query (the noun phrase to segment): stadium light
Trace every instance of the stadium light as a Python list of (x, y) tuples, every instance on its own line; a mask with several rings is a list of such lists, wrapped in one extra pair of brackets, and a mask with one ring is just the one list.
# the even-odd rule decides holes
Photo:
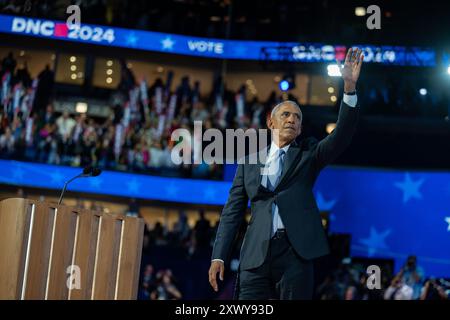
[(341, 73), (338, 65), (336, 64), (331, 64), (327, 66), (328, 76), (333, 77), (337, 77), (341, 76)]
[(77, 102), (76, 105), (76, 112), (81, 113), (86, 113), (88, 108), (88, 104), (84, 102)]
[(294, 89), (296, 85), (295, 84), (295, 75), (291, 74), (285, 74), (279, 83), (279, 87), (282, 92), (285, 92)]
[(285, 91), (289, 90), (289, 82), (286, 80), (282, 80), (281, 82), (280, 80), (279, 86), (281, 91)]
[(422, 87), (419, 91), (420, 95), (424, 96), (427, 95), (427, 89), (423, 88)]
[(366, 9), (363, 7), (355, 7), (355, 15), (358, 16), (365, 16), (366, 14)]

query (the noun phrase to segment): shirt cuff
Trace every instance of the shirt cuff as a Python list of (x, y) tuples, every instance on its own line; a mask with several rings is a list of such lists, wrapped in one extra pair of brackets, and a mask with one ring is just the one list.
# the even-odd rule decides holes
[(351, 107), (356, 107), (357, 103), (357, 95), (348, 95), (344, 93), (343, 98), (343, 102), (345, 103)]
[(212, 261), (219, 261), (223, 263), (225, 262), (221, 259), (213, 259), (210, 261), (214, 262)]

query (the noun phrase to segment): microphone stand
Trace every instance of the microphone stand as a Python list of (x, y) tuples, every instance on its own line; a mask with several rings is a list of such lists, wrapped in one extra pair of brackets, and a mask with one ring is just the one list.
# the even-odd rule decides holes
[(83, 173), (80, 174), (74, 177), (66, 182), (65, 183), (63, 189), (59, 198), (58, 205), (60, 205), (62, 201), (63, 197), (69, 183), (78, 178), (84, 177), (88, 177), (90, 175)]

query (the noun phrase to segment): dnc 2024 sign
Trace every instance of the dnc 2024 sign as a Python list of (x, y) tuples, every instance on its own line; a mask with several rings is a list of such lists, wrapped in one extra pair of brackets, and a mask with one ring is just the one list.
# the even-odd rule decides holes
[(97, 26), (93, 27), (86, 25), (82, 25), (79, 27), (75, 25), (69, 25), (64, 22), (56, 22), (48, 20), (31, 19), (16, 17), (12, 19), (11, 32), (16, 33), (29, 35), (40, 36), (55, 38), (63, 38), (101, 43), (103, 42), (111, 44), (115, 39), (114, 30), (110, 28), (105, 28)]

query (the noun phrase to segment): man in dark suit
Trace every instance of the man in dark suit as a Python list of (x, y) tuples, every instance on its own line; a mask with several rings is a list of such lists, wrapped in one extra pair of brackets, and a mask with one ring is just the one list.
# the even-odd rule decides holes
[(319, 142), (311, 138), (295, 141), (301, 132), (302, 113), (296, 102), (285, 101), (275, 106), (266, 124), (271, 131), (272, 141), (270, 148), (262, 151), (268, 154), (267, 159), (264, 163), (250, 164), (246, 161), (239, 165), (225, 206), (222, 212), (213, 250), (211, 266), (209, 272), (209, 281), (214, 290), (218, 292), (217, 273), (222, 281), (226, 262), (229, 258), (233, 241), (247, 207), (249, 199), (251, 204), (251, 217), (240, 252), (240, 260), (236, 294), (238, 299), (311, 299), (313, 295), (313, 259), (329, 254), (328, 244), (312, 189), (321, 169), (331, 162), (349, 145), (357, 123), (358, 113), (356, 86), (364, 56), (360, 50), (349, 49), (341, 71), (344, 82), (344, 94), (335, 131)]

